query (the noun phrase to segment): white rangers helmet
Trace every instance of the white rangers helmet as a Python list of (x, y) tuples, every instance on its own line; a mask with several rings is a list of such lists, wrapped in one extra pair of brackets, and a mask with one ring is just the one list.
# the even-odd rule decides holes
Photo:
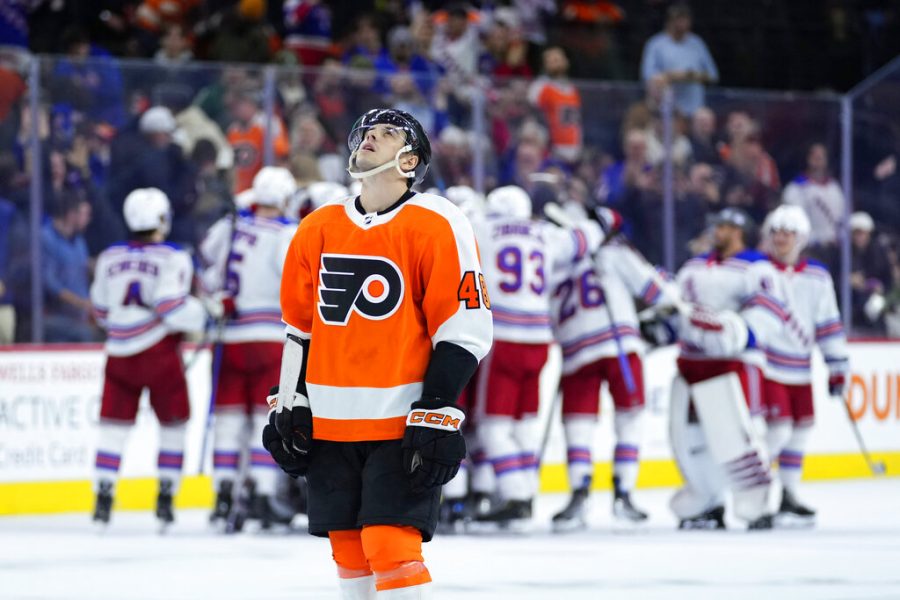
[(297, 189), (296, 181), (290, 171), (282, 167), (265, 166), (254, 177), (252, 187), (254, 195), (253, 204), (283, 209), (291, 196), (296, 193)]
[(516, 218), (529, 219), (532, 215), (532, 204), (529, 195), (519, 186), (510, 185), (497, 188), (488, 194), (486, 200), (488, 213), (505, 215)]
[(307, 192), (309, 196), (309, 201), (313, 211), (327, 203), (347, 197), (350, 195), (348, 188), (341, 184), (327, 181), (311, 183), (307, 188)]
[(169, 232), (171, 220), (171, 212), (170, 203), (165, 193), (156, 188), (138, 188), (129, 193), (124, 202), (123, 212), (126, 223), (131, 232), (146, 232), (160, 230), (165, 234)]
[(484, 197), (471, 187), (463, 185), (457, 185), (446, 188), (446, 197), (455, 205), (460, 207), (466, 204), (475, 203), (484, 203)]
[(245, 210), (250, 208), (250, 207), (257, 202), (255, 200), (256, 196), (252, 188), (251, 188), (238, 193), (234, 196), (234, 201), (235, 207), (239, 210)]
[(763, 235), (765, 239), (769, 239), (774, 231), (781, 230), (796, 233), (796, 246), (795, 253), (799, 254), (807, 245), (811, 229), (811, 224), (805, 212), (800, 206), (792, 205), (781, 205), (768, 215), (763, 225)]

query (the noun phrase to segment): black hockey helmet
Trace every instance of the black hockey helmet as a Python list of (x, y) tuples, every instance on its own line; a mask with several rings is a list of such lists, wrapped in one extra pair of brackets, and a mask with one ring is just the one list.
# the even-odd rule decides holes
[(756, 224), (752, 217), (744, 210), (736, 207), (726, 207), (713, 216), (710, 223), (712, 226), (725, 225), (730, 225), (741, 229), (743, 233), (743, 237), (745, 244), (751, 245), (756, 235)]
[(416, 169), (416, 179), (421, 181), (431, 160), (432, 152), (427, 135), (418, 120), (410, 114), (402, 110), (387, 108), (376, 108), (368, 111), (357, 119), (348, 136), (348, 145), (351, 155), (357, 151), (369, 128), (379, 124), (391, 125), (403, 131), (405, 135), (406, 144), (410, 148), (405, 152), (411, 152), (417, 155), (419, 159), (419, 164)]

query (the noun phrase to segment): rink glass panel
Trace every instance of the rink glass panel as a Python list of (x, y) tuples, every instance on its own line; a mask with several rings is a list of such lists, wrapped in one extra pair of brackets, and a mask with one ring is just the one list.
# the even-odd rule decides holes
[[(102, 341), (102, 334), (82, 315), (62, 315), (79, 321), (74, 329), (56, 317), (56, 303), (48, 291), (40, 232), (60, 198), (86, 198), (92, 213), (83, 236), (90, 256), (126, 235), (120, 205), (130, 185), (161, 185), (169, 191), (175, 211), (172, 239), (194, 249), (208, 226), (221, 214), (239, 179), (238, 168), (218, 169), (193, 145), (164, 180), (141, 179), (126, 171), (140, 160), (153, 164), (153, 152), (141, 150), (137, 116), (150, 105), (166, 104), (177, 111), (194, 106), (192, 130), (197, 128), (198, 116), (216, 123), (224, 136), (243, 102), (255, 104), (262, 130), (262, 144), (238, 144), (233, 159), (236, 164), (288, 164), (304, 179), (318, 177), (346, 181), (346, 134), (354, 117), (371, 107), (389, 105), (411, 110), (430, 131), (434, 158), (422, 187), (442, 190), (462, 183), (485, 191), (503, 183), (531, 183), (548, 180), (532, 173), (577, 173), (578, 180), (562, 177), (554, 184), (556, 197), (589, 201), (606, 200), (602, 175), (623, 158), (623, 130), (630, 111), (646, 97), (643, 83), (575, 81), (581, 100), (582, 152), (575, 164), (559, 164), (552, 152), (540, 156), (536, 168), (526, 150), (515, 160), (522, 139), (547, 133), (542, 114), (526, 101), (530, 81), (512, 79), (457, 81), (430, 75), (416, 75), (411, 82), (359, 69), (211, 64), (162, 67), (152, 62), (93, 58), (77, 64), (64, 57), (41, 57), (36, 68), (22, 71), (31, 91), (8, 115), (2, 125), (11, 142), (13, 174), (7, 195), (15, 207), (6, 275), (16, 316), (16, 342), (76, 341), (57, 332), (81, 328), (85, 339)], [(628, 217), (631, 240), (654, 262), (675, 270), (693, 251), (702, 250), (705, 218), (726, 201), (747, 202), (728, 184), (727, 168), (715, 168), (712, 176), (719, 185), (719, 201), (699, 206), (683, 202), (689, 192), (690, 165), (679, 160), (679, 136), (690, 130), (690, 123), (680, 120), (665, 97), (643, 123), (663, 145), (671, 138), (673, 152), (665, 151), (648, 166), (641, 189), (620, 206)], [(717, 137), (722, 140), (729, 113), (743, 111), (759, 124), (761, 146), (774, 161), (781, 185), (753, 207), (760, 216), (779, 201), (782, 188), (804, 168), (806, 147), (815, 140), (827, 144), (832, 175), (841, 180), (841, 97), (828, 94), (776, 93), (710, 88), (705, 95), (717, 118)], [(891, 279), (885, 286), (886, 310), (880, 324), (863, 323), (853, 332), (873, 338), (891, 332), (897, 273), (893, 244), (900, 220), (891, 186), (896, 174), (873, 183), (873, 167), (895, 150), (899, 69), (895, 69), (852, 99), (854, 204), (872, 213), (891, 266)], [(836, 255), (828, 260), (841, 297), (847, 296), (851, 280), (843, 274), (846, 228)], [(29, 134), (30, 105), (38, 106), (38, 138)], [(280, 155), (279, 123), (288, 141), (289, 155)], [(38, 178), (32, 177), (36, 157), (40, 162)]]

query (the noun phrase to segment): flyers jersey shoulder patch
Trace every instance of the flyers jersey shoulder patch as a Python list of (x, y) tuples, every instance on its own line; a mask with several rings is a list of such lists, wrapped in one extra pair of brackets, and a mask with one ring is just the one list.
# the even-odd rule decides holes
[(419, 399), (433, 347), (443, 340), (461, 346), (480, 360), (489, 351), (492, 338), (492, 322), (473, 230), (463, 213), (443, 197), (417, 193), (397, 207), (383, 214), (360, 214), (352, 197), (343, 203), (327, 204), (304, 219), (294, 238), (285, 261), (281, 292), (282, 312), (286, 323), (311, 337), (305, 378), (314, 420), (314, 438), (335, 441), (370, 441), (402, 438), (411, 404)]

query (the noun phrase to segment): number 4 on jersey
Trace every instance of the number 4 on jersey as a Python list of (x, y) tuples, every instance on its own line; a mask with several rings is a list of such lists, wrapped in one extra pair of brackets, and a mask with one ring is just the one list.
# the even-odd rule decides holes
[(458, 288), (458, 297), (459, 301), (464, 302), (467, 309), (479, 309), (483, 304), (486, 309), (490, 310), (490, 300), (484, 278), (483, 274), (477, 274), (477, 280), (475, 271), (467, 271), (464, 274)]

